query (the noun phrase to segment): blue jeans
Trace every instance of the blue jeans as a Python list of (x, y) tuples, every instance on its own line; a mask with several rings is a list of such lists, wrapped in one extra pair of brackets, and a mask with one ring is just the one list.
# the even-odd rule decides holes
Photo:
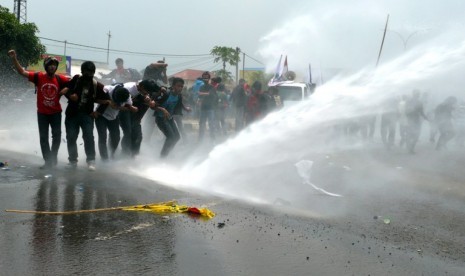
[(107, 130), (109, 135), (110, 156), (112, 159), (120, 141), (120, 135), (119, 122), (118, 118), (113, 120), (109, 120), (103, 117), (104, 116), (99, 116), (95, 121), (96, 126), (98, 135), (98, 146), (100, 155), (103, 160), (108, 160), (109, 156), (108, 157), (107, 138)]
[[(43, 158), (47, 166), (53, 166), (57, 164), (57, 156), (61, 141), (61, 112), (57, 113), (51, 114), (45, 114), (37, 113), (40, 142), (41, 150)], [(51, 128), (52, 140), (52, 145), (50, 148), (49, 137), (49, 127)]]
[(208, 110), (200, 110), (199, 127), (199, 141), (203, 140), (207, 119), (208, 121), (208, 125), (210, 133), (211, 140), (215, 140), (216, 125), (215, 118), (215, 114), (214, 110), (210, 109)]
[(163, 118), (165, 117), (160, 117), (156, 116), (156, 123), (161, 132), (166, 136), (166, 138), (163, 147), (161, 151), (161, 157), (166, 157), (169, 153), (174, 147), (176, 143), (180, 140), (180, 134), (173, 118), (167, 119)]
[(68, 115), (65, 119), (66, 134), (68, 151), (68, 159), (70, 163), (77, 163), (78, 159), (77, 139), (81, 128), (83, 133), (82, 137), (84, 141), (84, 147), (86, 155), (86, 163), (95, 162), (95, 145), (93, 133), (94, 122), (94, 118), (88, 114), (80, 112), (76, 115), (69, 117)]

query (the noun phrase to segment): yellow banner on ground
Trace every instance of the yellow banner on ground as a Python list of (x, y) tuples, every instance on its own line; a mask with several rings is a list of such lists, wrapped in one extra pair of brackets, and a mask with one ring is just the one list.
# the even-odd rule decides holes
[(190, 207), (185, 205), (178, 205), (176, 201), (167, 201), (169, 202), (164, 202), (149, 204), (139, 205), (120, 207), (115, 207), (96, 209), (84, 210), (62, 211), (40, 211), (18, 210), (5, 210), (6, 212), (25, 213), (37, 214), (48, 215), (67, 215), (89, 213), (101, 212), (108, 211), (140, 211), (158, 213), (185, 213), (196, 214), (204, 217), (210, 219), (214, 217), (215, 213), (210, 210), (206, 208)]
[(141, 211), (159, 213), (185, 213), (198, 214), (205, 217), (209, 218), (213, 218), (216, 214), (206, 208), (201, 208), (191, 207), (184, 205), (177, 205), (175, 201), (170, 202), (166, 202), (161, 204), (160, 203), (156, 204), (151, 204), (131, 206), (122, 208), (122, 210), (127, 211)]

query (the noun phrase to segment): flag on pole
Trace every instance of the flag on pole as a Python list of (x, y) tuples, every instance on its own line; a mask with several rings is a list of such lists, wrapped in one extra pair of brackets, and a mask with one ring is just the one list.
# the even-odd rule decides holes
[(273, 76), (270, 80), (268, 84), (268, 86), (272, 86), (276, 85), (278, 81), (279, 81), (281, 77), (283, 67), (282, 69), (281, 65), (282, 59), (282, 55), (281, 55), (275, 70), (275, 74)]
[(308, 73), (308, 83), (312, 83), (312, 75), (311, 68), (311, 64), (309, 64)]
[(280, 56), (277, 66), (276, 64), (276, 70), (275, 68), (274, 74), (270, 81), (268, 82), (268, 86), (274, 86), (278, 80), (282, 71), (281, 64), (281, 60), (283, 59), (283, 55)]
[(286, 81), (287, 79), (287, 74), (289, 70), (288, 69), (287, 55), (286, 55), (283, 67), (282, 67), (279, 78), (277, 78), (281, 81)]
[(275, 72), (274, 79), (278, 79), (279, 78), (282, 71), (281, 63), (282, 59), (282, 55), (281, 55), (276, 68)]

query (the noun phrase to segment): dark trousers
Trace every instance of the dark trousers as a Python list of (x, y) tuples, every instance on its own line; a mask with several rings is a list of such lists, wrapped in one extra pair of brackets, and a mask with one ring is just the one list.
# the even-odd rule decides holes
[(200, 110), (199, 127), (199, 141), (202, 141), (204, 136), (205, 131), (207, 122), (208, 120), (208, 125), (210, 133), (210, 136), (213, 142), (215, 139), (216, 126), (215, 117), (215, 111), (210, 109), (206, 110)]
[(227, 127), (225, 123), (226, 113), (226, 109), (222, 108), (218, 108), (220, 109), (217, 109), (215, 115), (217, 123), (216, 128), (218, 132), (218, 134), (221, 134), (226, 135), (227, 133)]
[(238, 132), (243, 129), (244, 125), (245, 108), (242, 106), (238, 107), (235, 107), (235, 114), (234, 112), (235, 118), (235, 131)]
[(397, 114), (393, 113), (383, 113), (381, 116), (381, 126), (380, 128), (382, 140), (383, 144), (389, 148), (393, 146), (395, 141), (396, 127), (397, 118)]
[(131, 148), (131, 152), (132, 156), (135, 156), (139, 154), (140, 153), (140, 149), (143, 138), (141, 122), (139, 121), (134, 121), (133, 119), (132, 124), (132, 129), (131, 136), (132, 134)]
[[(45, 114), (37, 113), (39, 134), (41, 150), (43, 158), (45, 161), (46, 165), (53, 166), (57, 164), (57, 156), (61, 141), (61, 112), (57, 113), (51, 114)], [(52, 145), (50, 148), (49, 137), (49, 128), (51, 129), (52, 139)]]
[(437, 124), (440, 135), (437, 144), (435, 148), (439, 150), (444, 148), (449, 141), (455, 137), (456, 133), (456, 132), (453, 125), (451, 120), (447, 120)]
[(419, 139), (421, 132), (422, 123), (419, 120), (409, 119), (408, 123), (408, 127), (406, 131), (407, 136), (406, 137), (406, 143), (409, 153), (414, 153), (415, 147)]
[(71, 116), (66, 116), (65, 122), (68, 153), (69, 156), (68, 159), (70, 163), (76, 163), (78, 159), (77, 139), (81, 128), (82, 130), (82, 137), (84, 141), (84, 147), (86, 155), (86, 161), (87, 163), (95, 161), (95, 145), (93, 133), (94, 122), (94, 118), (89, 115), (84, 113), (78, 113), (77, 115)]
[(98, 146), (100, 155), (103, 160), (108, 160), (109, 156), (108, 155), (107, 136), (108, 138), (107, 132), (108, 130), (109, 138), (110, 157), (113, 158), (116, 150), (120, 141), (120, 135), (119, 122), (118, 118), (113, 120), (109, 120), (102, 116), (99, 116), (95, 121), (96, 126), (98, 135)]
[(166, 136), (166, 139), (164, 143), (163, 147), (161, 151), (161, 157), (166, 157), (169, 153), (174, 147), (176, 143), (180, 140), (180, 135), (177, 127), (175, 122), (173, 118), (167, 119), (163, 118), (165, 117), (160, 117), (156, 116), (156, 123), (161, 132)]
[(129, 111), (120, 111), (118, 115), (119, 121), (119, 123), (123, 132), (123, 137), (121, 140), (121, 146), (123, 154), (130, 155), (131, 153), (131, 139), (132, 135), (131, 133), (132, 129), (131, 122), (131, 115)]

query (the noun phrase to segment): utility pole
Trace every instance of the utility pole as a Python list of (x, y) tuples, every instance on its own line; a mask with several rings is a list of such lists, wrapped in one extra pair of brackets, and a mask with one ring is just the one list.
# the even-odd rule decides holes
[(107, 34), (108, 38), (107, 49), (107, 65), (109, 65), (109, 53), (110, 45), (111, 33), (109, 29), (109, 32)]
[(67, 40), (65, 40), (64, 43), (64, 55), (66, 59), (67, 42)]
[[(235, 73), (236, 79), (236, 86), (238, 83), (238, 62), (240, 61), (237, 61), (236, 64), (236, 75)], [(239, 59), (240, 48), (238, 47), (236, 47), (236, 57)]]
[(383, 47), (386, 34), (388, 25), (389, 18), (389, 14), (388, 13), (387, 18), (384, 31), (383, 37), (379, 52), (376, 64), (376, 68), (377, 67), (380, 59)]
[(15, 14), (18, 21), (23, 24), (24, 23), (26, 23), (27, 19), (27, 0), (14, 0), (14, 14)]
[(245, 53), (243, 53), (243, 58), (242, 73), (242, 77), (244, 80), (245, 65)]

